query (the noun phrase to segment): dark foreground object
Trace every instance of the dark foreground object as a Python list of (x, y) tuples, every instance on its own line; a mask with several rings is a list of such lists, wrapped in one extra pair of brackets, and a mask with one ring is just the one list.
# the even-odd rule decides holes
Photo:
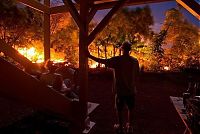
[(25, 118), (21, 120), (16, 122), (13, 124), (6, 127), (0, 129), (0, 133), (3, 134), (40, 134), (69, 134), (69, 123), (65, 121), (51, 115), (46, 115), (48, 114), (40, 112), (36, 112), (32, 114), (32, 115)]
[[(141, 82), (137, 92), (135, 114), (134, 134), (182, 134), (184, 131), (184, 125), (178, 115), (170, 101), (169, 96), (181, 96), (187, 86), (186, 79), (185, 81), (184, 76), (177, 73), (169, 74), (144, 73), (141, 78)], [(113, 126), (116, 122), (116, 118), (114, 106), (114, 95), (112, 92), (112, 78), (110, 74), (101, 71), (97, 73), (93, 73), (89, 75), (89, 101), (101, 104), (91, 115), (91, 120), (96, 122), (96, 126), (92, 129), (91, 134), (116, 134)], [(1, 134), (33, 134), (37, 133), (44, 134), (60, 134), (64, 133), (77, 134), (70, 130), (71, 126), (66, 122), (58, 119), (52, 116), (36, 112), (36, 113), (29, 116), (20, 121), (6, 127), (1, 128), (0, 131)]]

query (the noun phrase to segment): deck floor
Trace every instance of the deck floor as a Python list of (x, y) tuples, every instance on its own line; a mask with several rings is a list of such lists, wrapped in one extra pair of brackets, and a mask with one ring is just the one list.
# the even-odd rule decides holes
[[(170, 101), (169, 96), (181, 96), (186, 86), (182, 80), (178, 77), (162, 75), (148, 74), (144, 74), (141, 79), (141, 83), (139, 89), (138, 87), (137, 91), (135, 114), (134, 134), (183, 134), (185, 127), (175, 109)], [(93, 130), (93, 134), (114, 134), (113, 126), (116, 121), (116, 116), (114, 106), (114, 96), (112, 92), (112, 87), (111, 80), (107, 79), (103, 76), (99, 77), (90, 78), (89, 82), (90, 88), (89, 86), (90, 92), (90, 101), (99, 103), (101, 105), (92, 113), (91, 120), (96, 121), (96, 125)]]

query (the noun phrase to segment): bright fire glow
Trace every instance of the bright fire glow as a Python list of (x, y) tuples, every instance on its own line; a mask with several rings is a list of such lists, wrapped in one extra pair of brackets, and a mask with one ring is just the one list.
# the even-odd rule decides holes
[[(89, 64), (89, 67), (92, 68), (97, 68), (98, 66), (98, 62), (94, 62), (93, 64)], [(100, 64), (100, 67), (105, 67), (105, 65), (104, 64)]]
[[(40, 63), (44, 62), (44, 53), (42, 51), (38, 51), (35, 47), (30, 47), (32, 48), (17, 48), (17, 51), (21, 54), (25, 56), (27, 58), (34, 63)], [(55, 63), (65, 62), (64, 55), (64, 53), (55, 53), (55, 51), (51, 50), (51, 60)]]
[(170, 67), (166, 66), (165, 65), (164, 70), (168, 71), (169, 69), (170, 71)]
[(94, 64), (90, 65), (90, 68), (95, 68), (99, 65), (98, 64), (96, 61)]
[(36, 54), (35, 49), (36, 48), (32, 47), (31, 48), (27, 50), (27, 55), (31, 57), (32, 57)]

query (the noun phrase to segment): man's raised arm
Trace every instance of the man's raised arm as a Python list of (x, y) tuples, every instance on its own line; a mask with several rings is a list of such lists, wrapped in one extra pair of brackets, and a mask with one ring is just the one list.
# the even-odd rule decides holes
[(87, 51), (87, 53), (88, 57), (95, 61), (100, 63), (105, 64), (107, 63), (107, 60), (105, 59), (98, 58), (94, 56), (91, 55), (89, 51)]

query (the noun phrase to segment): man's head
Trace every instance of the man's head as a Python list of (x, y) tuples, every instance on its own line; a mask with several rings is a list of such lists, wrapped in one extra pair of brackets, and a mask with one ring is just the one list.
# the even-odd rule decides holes
[(131, 49), (131, 43), (127, 41), (126, 41), (122, 44), (121, 49), (125, 52), (129, 52)]

